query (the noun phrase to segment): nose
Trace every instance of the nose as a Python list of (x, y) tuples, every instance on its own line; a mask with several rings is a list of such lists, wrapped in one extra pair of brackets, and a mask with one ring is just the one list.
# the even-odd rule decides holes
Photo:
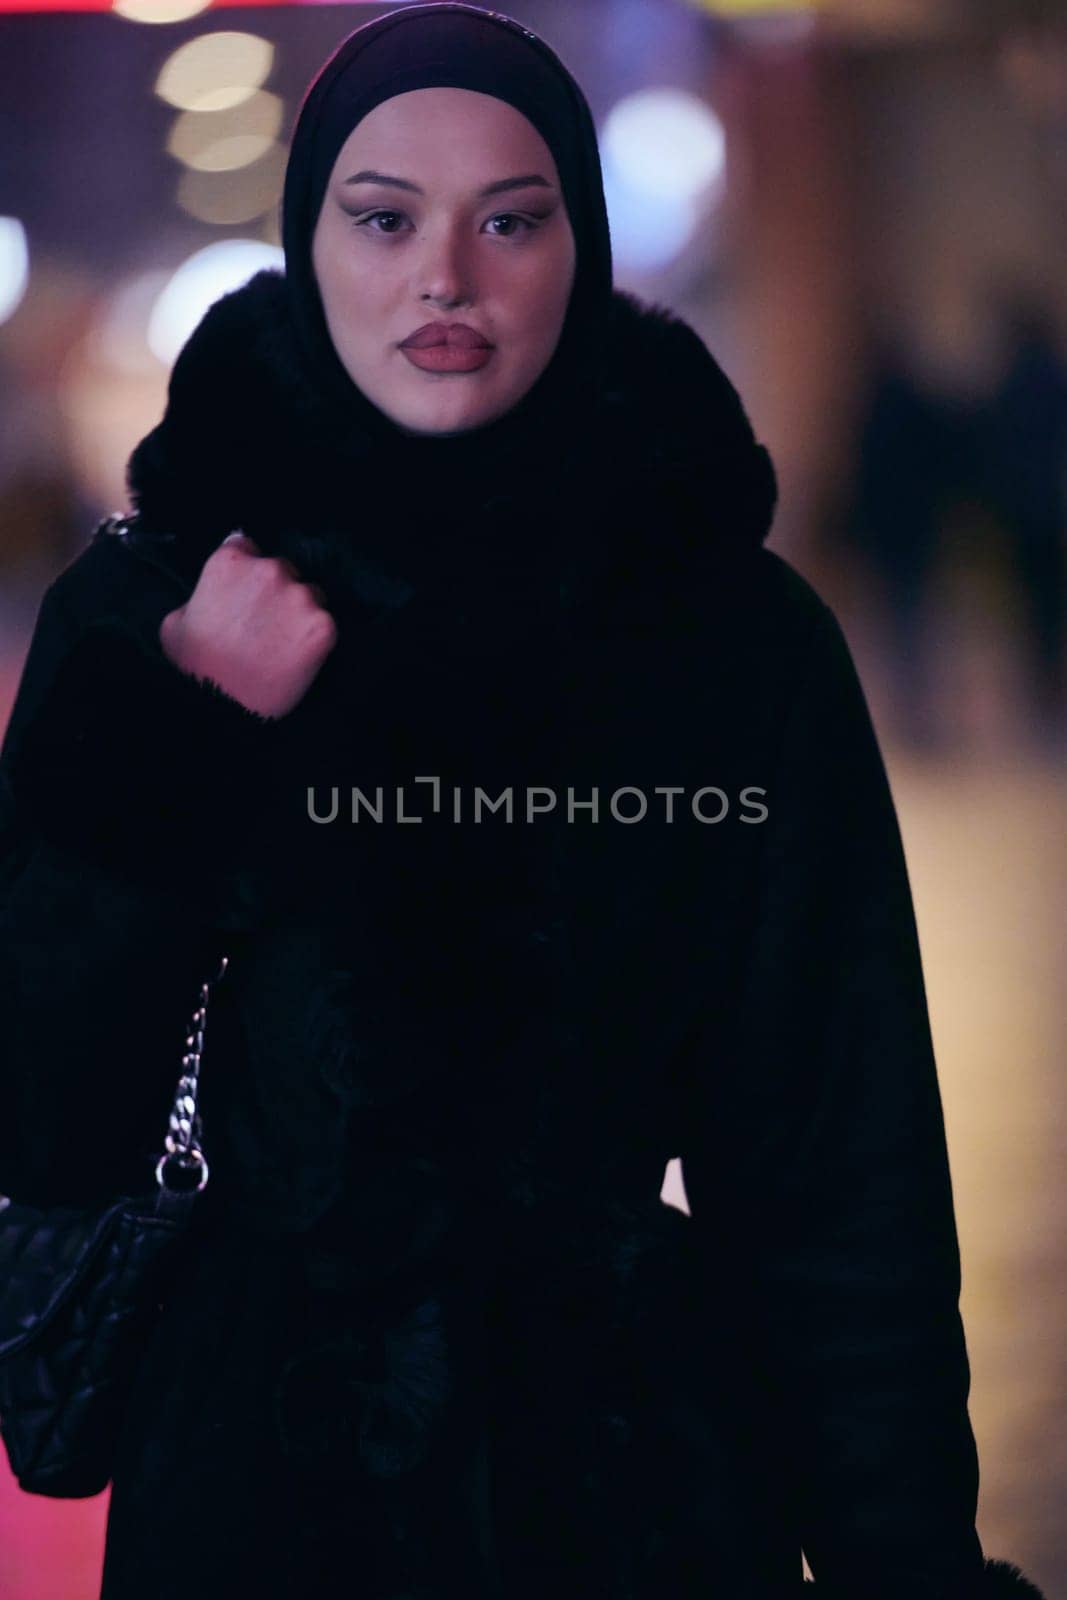
[(472, 302), (474, 294), (473, 268), (458, 228), (444, 227), (437, 232), (425, 235), (419, 266), (418, 294), (421, 301), (449, 310)]

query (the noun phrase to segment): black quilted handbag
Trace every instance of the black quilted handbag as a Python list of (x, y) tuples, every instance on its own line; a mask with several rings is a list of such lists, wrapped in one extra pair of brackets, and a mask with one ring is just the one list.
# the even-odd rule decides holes
[(0, 1195), (0, 1432), (14, 1473), (23, 1491), (61, 1498), (81, 1498), (101, 1492), (111, 1480), (114, 1450), (140, 1350), (159, 1310), (167, 1260), (188, 1225), (195, 1200), (208, 1181), (197, 1098), (209, 989), (223, 976), (229, 961), (224, 956), (215, 978), (204, 983), (191, 1020), (164, 1148), (155, 1169), (156, 1190), (140, 1196), (125, 1196), (96, 1211), (62, 1207), (37, 1208)]

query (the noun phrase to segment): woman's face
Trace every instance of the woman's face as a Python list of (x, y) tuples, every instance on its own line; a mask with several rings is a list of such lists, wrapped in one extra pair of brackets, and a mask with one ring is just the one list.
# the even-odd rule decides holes
[[(311, 253), (328, 329), (342, 365), (365, 396), (405, 432), (441, 434), (473, 429), (504, 414), (524, 396), (551, 360), (561, 332), (575, 272), (575, 243), (553, 156), (536, 128), (508, 102), (466, 89), (443, 87), (406, 92), (379, 104), (357, 125), (337, 156), (314, 235)], [(403, 350), (403, 343), (431, 323), (461, 326), (444, 347)], [(464, 327), (490, 345), (472, 349)]]

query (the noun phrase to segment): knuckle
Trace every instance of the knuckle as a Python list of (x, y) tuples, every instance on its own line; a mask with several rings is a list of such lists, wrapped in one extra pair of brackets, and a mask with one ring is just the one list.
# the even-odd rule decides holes
[(262, 557), (256, 561), (252, 575), (253, 581), (257, 583), (261, 594), (276, 597), (284, 597), (290, 583), (277, 557)]
[(318, 614), (315, 624), (316, 634), (321, 643), (330, 649), (336, 643), (338, 632), (336, 624), (332, 616), (327, 612), (323, 611)]

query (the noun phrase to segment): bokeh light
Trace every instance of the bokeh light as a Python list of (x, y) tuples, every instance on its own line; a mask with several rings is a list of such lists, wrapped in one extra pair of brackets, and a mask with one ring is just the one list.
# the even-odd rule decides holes
[(283, 266), (284, 256), (279, 248), (255, 239), (229, 239), (215, 242), (199, 250), (179, 267), (158, 297), (149, 318), (147, 335), (149, 347), (159, 360), (169, 367), (208, 308), (221, 296), (241, 286), (260, 269)]
[(183, 21), (197, 15), (208, 8), (213, 0), (113, 0), (112, 11), (128, 20), (151, 24), (165, 24)]
[(264, 90), (258, 90), (241, 103), (223, 111), (214, 112), (184, 111), (176, 118), (167, 141), (167, 151), (185, 166), (204, 172), (224, 172), (245, 166), (263, 157), (276, 141), (282, 125), (284, 106), (280, 97)]
[(791, 0), (688, 0), (695, 8), (726, 18), (751, 18), (766, 15), (812, 12), (822, 8), (823, 0)]
[(275, 50), (269, 42), (253, 34), (231, 31), (221, 31), (200, 36), (182, 45), (168, 57), (157, 78), (155, 92), (163, 100), (181, 110), (204, 113), (225, 111), (246, 102), (263, 84), (271, 72)]
[(243, 224), (268, 213), (277, 205), (282, 191), (287, 155), (285, 147), (276, 141), (255, 162), (231, 171), (199, 171), (191, 168), (183, 171), (177, 187), (177, 202), (186, 213), (200, 221), (217, 227)]
[(600, 151), (614, 254), (621, 269), (648, 273), (667, 266), (691, 241), (700, 222), (718, 200), (726, 174), (726, 139), (723, 126), (713, 110), (698, 96), (676, 87), (654, 87), (631, 94), (618, 101), (606, 118), (600, 136)]
[(699, 213), (692, 201), (668, 195), (653, 195), (635, 186), (618, 169), (611, 156), (602, 150), (601, 159), (613, 257), (619, 269), (624, 271), (651, 272), (666, 266), (682, 251), (693, 236)]
[(14, 312), (24, 297), (29, 277), (29, 252), (25, 228), (19, 220), (11, 217), (0, 217), (0, 323), (6, 321)]
[(615, 105), (604, 122), (601, 138), (602, 151), (610, 160), (617, 177), (634, 190), (647, 192), (653, 199), (694, 200), (722, 178), (726, 163), (726, 142), (724, 128), (712, 109), (697, 96), (680, 88), (648, 88), (626, 96)]

